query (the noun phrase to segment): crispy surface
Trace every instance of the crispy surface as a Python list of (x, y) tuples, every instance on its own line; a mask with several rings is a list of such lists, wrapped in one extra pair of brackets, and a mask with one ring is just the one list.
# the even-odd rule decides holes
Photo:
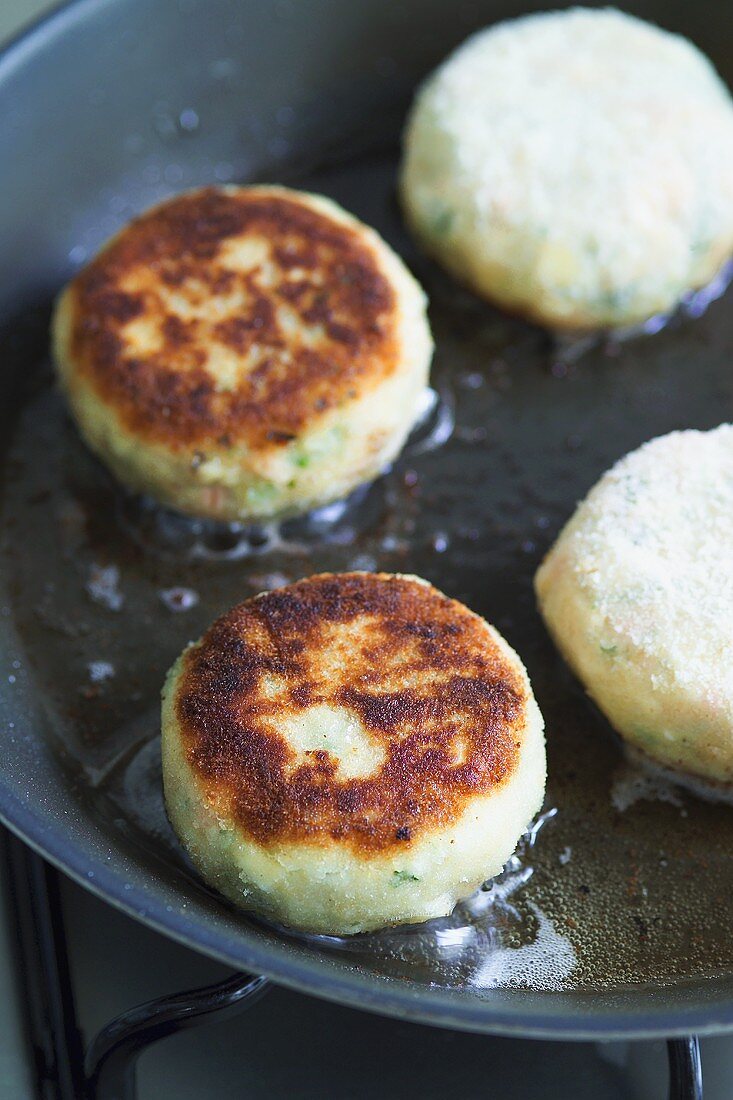
[(327, 411), (364, 392), (393, 371), (399, 358), (395, 330), (396, 297), (364, 228), (326, 213), (305, 196), (275, 188), (208, 188), (179, 196), (145, 214), (126, 228), (71, 284), (68, 301), (72, 316), (69, 352), (76, 370), (116, 412), (126, 428), (148, 441), (174, 447), (212, 441), (224, 446), (236, 440), (258, 448), (287, 443)]
[[(181, 738), (190, 764), (218, 815), (235, 820), (241, 829), (261, 843), (334, 839), (364, 851), (406, 847), (418, 836), (456, 819), (470, 799), (488, 792), (512, 774), (517, 762), (527, 699), (523, 681), (480, 618), (431, 587), (410, 578), (355, 573), (314, 577), (243, 603), (218, 620), (185, 657), (174, 700)], [(322, 704), (349, 710), (383, 753), (382, 764), (369, 776), (348, 779), (338, 776), (338, 763), (324, 750), (316, 749), (294, 767), (294, 752), (277, 728), (293, 716)]]

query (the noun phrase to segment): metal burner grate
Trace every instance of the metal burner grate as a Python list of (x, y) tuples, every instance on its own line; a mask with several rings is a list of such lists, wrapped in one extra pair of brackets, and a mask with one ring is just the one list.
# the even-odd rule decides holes
[(255, 1003), (270, 987), (266, 977), (236, 974), (219, 983), (166, 996), (134, 1007), (104, 1026), (90, 1043), (85, 1054), (77, 1017), (68, 960), (66, 938), (58, 885), (58, 873), (16, 838), (8, 834), (3, 837), (11, 886), (12, 913), (18, 938), (19, 959), (26, 996), (26, 1024), (33, 1062), (36, 1091), (39, 1100), (136, 1100), (135, 1072), (138, 1055), (152, 1043), (205, 1021), (239, 1012)]

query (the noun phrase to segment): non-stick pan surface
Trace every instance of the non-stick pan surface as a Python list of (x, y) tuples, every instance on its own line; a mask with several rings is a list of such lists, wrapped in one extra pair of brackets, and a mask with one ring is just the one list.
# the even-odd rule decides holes
[[(728, 932), (733, 883), (733, 812), (639, 780), (627, 771), (615, 739), (554, 652), (534, 607), (531, 574), (575, 502), (614, 459), (652, 436), (683, 426), (708, 428), (733, 415), (731, 296), (657, 334), (560, 360), (546, 335), (477, 301), (419, 254), (403, 228), (394, 195), (400, 123), (416, 81), (473, 28), (517, 11), (503, 4), (376, 0), (366, 3), (199, 0), (78, 0), (16, 43), (0, 61), (0, 313), (5, 317), (0, 378), (3, 453), (0, 570), (0, 723), (4, 736), (0, 802), (4, 821), (52, 860), (112, 903), (195, 948), (300, 989), (370, 1009), (468, 1029), (547, 1036), (651, 1035), (733, 1028), (733, 940)], [(199, 882), (176, 845), (161, 808), (157, 699), (164, 672), (182, 647), (221, 610), (263, 588), (319, 570), (355, 568), (417, 571), (494, 622), (525, 659), (547, 722), (550, 777), (545, 818), (500, 882), (443, 923), (344, 941), (290, 937), (239, 914)], [(239, 533), (193, 526), (125, 498), (79, 442), (53, 386), (47, 350), (48, 303), (55, 289), (115, 228), (156, 198), (194, 184), (230, 179), (281, 181), (327, 193), (379, 229), (412, 266), (430, 294), (439, 407), (392, 471), (348, 507), (279, 532), (254, 531), (246, 554)], [(693, 36), (729, 77), (733, 48), (724, 6), (666, 4), (638, 11)]]

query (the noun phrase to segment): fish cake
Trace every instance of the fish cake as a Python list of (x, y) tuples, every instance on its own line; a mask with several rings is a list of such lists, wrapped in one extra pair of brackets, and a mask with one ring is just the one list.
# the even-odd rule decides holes
[(321, 574), (243, 602), (215, 622), (199, 641), (187, 648), (170, 671), (163, 692), (162, 745), (165, 800), (171, 823), (204, 879), (238, 905), (287, 926), (321, 933), (348, 934), (442, 916), (502, 868), (543, 799), (546, 767), (542, 719), (521, 660), (495, 630), (477, 615), (416, 577), (385, 574)]
[(525, 16), (487, 28), (474, 35), (443, 63), (419, 92), (405, 132), (401, 191), (407, 219), (423, 246), (457, 278), (493, 302), (553, 329), (583, 330), (627, 327), (673, 309), (687, 293), (710, 283), (733, 252), (733, 102), (709, 60), (688, 40), (613, 9), (575, 9)]
[(325, 198), (277, 187), (209, 187), (179, 195), (153, 208), (122, 230), (62, 292), (54, 315), (54, 346), (59, 378), (82, 437), (124, 485), (185, 513), (226, 521), (263, 520), (302, 513), (339, 498), (380, 473), (398, 454), (419, 413), (432, 351), (424, 294), (404, 264), (376, 233)]
[(653, 440), (619, 461), (593, 488), (559, 536), (537, 573), (535, 584), (541, 611), (557, 646), (602, 711), (635, 752), (683, 777), (690, 776), (717, 786), (720, 793), (733, 784), (733, 425), (724, 425), (712, 431), (680, 431)]

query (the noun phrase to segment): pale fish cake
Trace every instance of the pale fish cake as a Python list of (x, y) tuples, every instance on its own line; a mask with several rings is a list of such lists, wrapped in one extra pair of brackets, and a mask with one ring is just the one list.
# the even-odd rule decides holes
[(630, 325), (673, 309), (688, 291), (708, 285), (733, 252), (733, 106), (730, 94), (706, 57), (691, 42), (614, 9), (572, 9), (509, 20), (475, 34), (440, 66), (419, 92), (405, 132), (401, 190), (407, 218), (423, 245), (458, 278), (497, 304), (556, 329), (599, 329)]
[(657, 438), (625, 457), (601, 478), (567, 524), (536, 575), (536, 589), (542, 614), (561, 652), (613, 726), (637, 752), (671, 770), (716, 784), (721, 795), (733, 785), (733, 425), (724, 425), (712, 431), (681, 431)]
[(545, 773), (543, 722), (520, 659), (495, 630), (475, 614), (416, 577), (348, 572), (316, 576), (249, 600), (224, 615), (172, 666), (163, 693), (162, 744), (165, 797), (170, 821), (204, 879), (237, 904), (288, 926), (324, 933), (347, 934), (444, 915), (485, 880), (499, 872), (543, 800)]

